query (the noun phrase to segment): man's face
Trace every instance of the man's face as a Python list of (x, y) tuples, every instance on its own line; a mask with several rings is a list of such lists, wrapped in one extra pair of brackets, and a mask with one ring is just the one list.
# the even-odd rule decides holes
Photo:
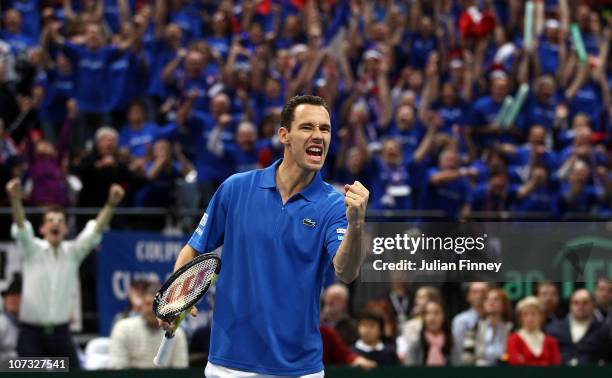
[(503, 99), (508, 93), (508, 80), (503, 78), (497, 78), (493, 80), (491, 88), (491, 96), (497, 99)]
[(21, 29), (21, 16), (19, 12), (12, 10), (10, 10), (6, 12), (5, 17), (5, 23), (6, 29), (13, 33), (18, 33)]
[(442, 152), (439, 159), (439, 168), (443, 170), (447, 170), (456, 169), (459, 165), (459, 159), (458, 155), (455, 151), (447, 150)]
[(324, 163), (328, 150), (331, 138), (331, 123), (329, 114), (326, 109), (322, 106), (307, 104), (301, 104), (295, 108), (293, 120), (289, 131), (283, 127), (279, 131), (279, 136), (281, 141), (285, 146), (285, 153), (291, 157), (300, 168), (309, 171), (317, 171), (321, 169)]
[(171, 46), (176, 47), (180, 46), (181, 41), (182, 37), (182, 30), (178, 25), (174, 24), (170, 24), (166, 26), (165, 31), (165, 36), (167, 43)]
[(144, 111), (141, 106), (137, 105), (134, 105), (129, 108), (128, 115), (128, 119), (129, 123), (133, 126), (138, 126), (142, 125), (145, 120), (145, 115)]
[(337, 318), (342, 315), (346, 313), (348, 304), (347, 299), (343, 293), (338, 290), (336, 290), (332, 287), (331, 289), (328, 289), (323, 298), (323, 306), (325, 314), (333, 318)]
[(571, 299), (570, 306), (570, 312), (575, 319), (581, 321), (585, 321), (591, 318), (593, 313), (594, 307), (593, 302), (588, 291), (582, 289), (575, 292)]
[(585, 164), (579, 164), (574, 166), (569, 175), (569, 182), (574, 185), (579, 186), (586, 185), (590, 176), (590, 172), (589, 167)]
[(597, 284), (594, 294), (597, 305), (605, 309), (612, 304), (612, 280), (600, 279)]
[(97, 25), (89, 25), (86, 30), (86, 44), (88, 48), (94, 50), (98, 49), (102, 47), (104, 43), (104, 39), (101, 28)]
[(400, 164), (402, 160), (402, 156), (401, 145), (395, 140), (387, 140), (383, 145), (381, 153), (381, 157), (384, 163), (389, 166), (396, 166)]
[(64, 239), (68, 231), (64, 214), (60, 212), (49, 212), (44, 215), (43, 223), (40, 227), (40, 232), (43, 236), (52, 246), (58, 246)]
[(230, 101), (228, 96), (224, 94), (218, 94), (212, 98), (211, 103), (211, 112), (214, 117), (217, 118), (224, 114), (229, 113), (230, 109)]
[(398, 108), (396, 115), (396, 124), (400, 130), (408, 130), (412, 127), (415, 120), (414, 109), (410, 106), (405, 105)]
[(201, 72), (205, 65), (205, 59), (203, 54), (198, 51), (189, 51), (185, 59), (185, 68), (187, 72), (190, 76), (198, 76)]
[(99, 137), (96, 143), (99, 154), (104, 156), (113, 154), (117, 148), (117, 137), (109, 134), (104, 134)]
[(529, 141), (531, 145), (545, 145), (546, 139), (546, 132), (544, 128), (540, 126), (535, 126), (530, 129), (529, 136)]
[(239, 128), (236, 134), (236, 142), (239, 147), (245, 151), (250, 151), (254, 148), (256, 140), (256, 134), (254, 129), (250, 128)]
[(505, 175), (500, 175), (502, 174), (494, 176), (490, 179), (490, 189), (493, 194), (499, 196), (503, 195), (506, 191), (508, 184), (508, 177)]
[(488, 288), (488, 284), (481, 282), (476, 282), (471, 284), (468, 291), (467, 300), (468, 302), (473, 308), (480, 309), (483, 307), (484, 302)]
[(554, 93), (554, 85), (549, 81), (542, 81), (538, 87), (536, 95), (538, 99), (541, 103), (549, 103)]
[(543, 285), (538, 288), (537, 296), (540, 301), (544, 306), (546, 312), (550, 313), (555, 311), (559, 303), (559, 297), (558, 292), (555, 286), (551, 285)]

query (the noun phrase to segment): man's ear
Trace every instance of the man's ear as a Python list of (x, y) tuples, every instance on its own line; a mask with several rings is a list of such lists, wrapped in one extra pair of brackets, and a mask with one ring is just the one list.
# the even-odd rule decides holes
[(285, 128), (284, 127), (280, 127), (278, 131), (278, 134), (280, 142), (284, 145), (290, 145), (290, 144), (288, 136), (289, 131)]

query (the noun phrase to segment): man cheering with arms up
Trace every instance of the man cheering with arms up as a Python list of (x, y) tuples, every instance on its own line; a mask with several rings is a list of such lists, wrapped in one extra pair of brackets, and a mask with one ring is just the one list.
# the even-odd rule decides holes
[[(369, 192), (360, 182), (346, 186), (344, 196), (322, 180), (320, 173), (331, 141), (331, 124), (328, 106), (322, 98), (313, 96), (298, 96), (289, 100), (282, 111), (279, 137), (284, 146), (284, 157), (267, 168), (233, 175), (221, 185), (209, 203), (207, 210), (187, 245), (182, 249), (175, 265), (176, 270), (200, 253), (209, 252), (223, 244), (222, 270), (216, 285), (216, 300), (213, 318), (209, 362), (204, 373), (208, 378), (241, 377), (323, 377), (322, 344), (319, 329), (319, 303), (324, 275), (332, 263), (338, 278), (347, 283), (355, 279), (365, 256), (364, 231), (365, 215)], [(160, 323), (165, 328), (175, 326), (164, 322)]]

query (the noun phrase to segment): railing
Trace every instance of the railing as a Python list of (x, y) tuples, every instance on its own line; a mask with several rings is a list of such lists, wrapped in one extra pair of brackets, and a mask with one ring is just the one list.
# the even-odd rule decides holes
[[(436, 210), (368, 210), (367, 215), (367, 221), (374, 221), (415, 220), (445, 220), (444, 211)], [(128, 217), (135, 216), (166, 217), (178, 218), (185, 217), (200, 217), (205, 209), (198, 208), (172, 208), (150, 207), (145, 208), (127, 207), (116, 208), (115, 216), (124, 216)], [(551, 213), (545, 212), (491, 211), (471, 212), (467, 219), (477, 221), (508, 221), (519, 220), (530, 221), (555, 219)], [(596, 214), (571, 212), (563, 215), (561, 220), (566, 221), (580, 220), (601, 221), (607, 221), (611, 218)], [(71, 207), (65, 209), (66, 215), (89, 216), (95, 216), (100, 208), (90, 207)], [(28, 207), (24, 209), (28, 215), (40, 215), (44, 213), (45, 209), (41, 207)], [(10, 207), (0, 207), (0, 217), (10, 216)]]

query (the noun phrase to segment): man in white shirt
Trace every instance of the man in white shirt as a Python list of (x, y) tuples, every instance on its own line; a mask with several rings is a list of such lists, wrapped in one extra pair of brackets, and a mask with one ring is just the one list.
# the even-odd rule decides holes
[[(153, 361), (165, 332), (159, 327), (157, 319), (152, 309), (154, 296), (160, 286), (155, 284), (149, 284), (143, 298), (142, 315), (122, 319), (117, 322), (112, 331), (109, 352), (109, 367), (115, 369), (142, 368), (155, 368)], [(188, 368), (188, 355), (187, 340), (184, 332), (179, 328), (175, 335), (175, 340), (169, 355), (167, 367), (175, 368)]]
[(65, 241), (68, 230), (64, 213), (60, 208), (50, 208), (44, 213), (43, 222), (38, 230), (44, 239), (36, 238), (32, 225), (25, 218), (22, 200), (22, 191), (19, 179), (12, 179), (6, 186), (14, 222), (11, 228), (11, 235), (17, 241), (18, 249), (22, 255), (23, 288), (19, 319), (20, 331), (17, 349), (20, 357), (70, 357), (70, 369), (79, 369), (76, 351), (68, 327), (74, 305), (73, 294), (78, 281), (79, 266), (89, 252), (99, 244), (102, 238), (102, 232), (107, 228), (116, 207), (124, 197), (124, 191), (119, 185), (113, 184), (109, 190), (108, 201), (94, 220), (90, 220), (75, 240)]

